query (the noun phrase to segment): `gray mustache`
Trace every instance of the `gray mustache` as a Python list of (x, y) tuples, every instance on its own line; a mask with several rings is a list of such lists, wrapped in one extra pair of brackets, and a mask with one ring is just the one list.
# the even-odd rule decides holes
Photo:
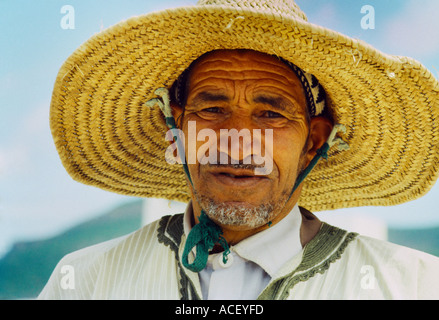
[(257, 168), (262, 168), (265, 166), (261, 165), (247, 164), (243, 163), (231, 164), (214, 164), (206, 163), (208, 164), (203, 164), (203, 166), (207, 166), (213, 168), (228, 168), (239, 169), (254, 170)]
[[(205, 168), (223, 168), (242, 169), (255, 171), (259, 175), (268, 175), (272, 170), (272, 165), (270, 165), (268, 169), (264, 158), (257, 155), (252, 155), (248, 156), (241, 160), (232, 159), (229, 155), (222, 152), (218, 152), (217, 159), (222, 159), (216, 163), (212, 163), (208, 162), (204, 164), (200, 164), (201, 166), (205, 166)], [(227, 161), (224, 160), (227, 159)]]
[(258, 155), (249, 155), (243, 159), (239, 160), (232, 158), (227, 154), (223, 152), (218, 152), (216, 158), (218, 163), (211, 163), (209, 162), (205, 165), (219, 166), (229, 166), (235, 168), (243, 168), (247, 169), (256, 168), (260, 168), (264, 167), (265, 159)]

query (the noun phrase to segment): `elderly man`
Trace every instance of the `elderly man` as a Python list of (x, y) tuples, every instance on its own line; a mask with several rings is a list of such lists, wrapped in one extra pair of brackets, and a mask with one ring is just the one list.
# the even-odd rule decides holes
[[(129, 235), (69, 254), (58, 265), (39, 298), (45, 299), (368, 299), (439, 299), (439, 259), (430, 255), (342, 230), (320, 221), (309, 211), (368, 205), (391, 205), (414, 199), (425, 193), (435, 181), (438, 173), (438, 153), (439, 85), (427, 70), (414, 60), (385, 55), (366, 45), (309, 23), (293, 1), (218, 1), (200, 1), (194, 8), (182, 8), (133, 18), (94, 37), (71, 56), (59, 73), (52, 101), (51, 125), (55, 141), (66, 169), (76, 180), (118, 193), (189, 201), (185, 213), (165, 217)], [(63, 286), (63, 266), (69, 266), (75, 275), (73, 286)], [(249, 134), (249, 140), (241, 139), (244, 132)]]

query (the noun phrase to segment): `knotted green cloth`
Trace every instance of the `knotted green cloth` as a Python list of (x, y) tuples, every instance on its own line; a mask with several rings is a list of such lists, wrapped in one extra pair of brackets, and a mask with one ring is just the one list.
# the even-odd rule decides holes
[[(183, 265), (190, 270), (194, 272), (199, 272), (205, 268), (209, 253), (217, 242), (224, 248), (223, 259), (224, 264), (227, 263), (227, 256), (230, 252), (228, 244), (222, 235), (223, 233), (220, 227), (208, 217), (203, 209), (199, 218), (199, 223), (194, 226), (187, 237), (182, 259)], [(190, 253), (195, 246), (196, 250), (196, 256), (193, 262), (189, 264), (188, 258)]]

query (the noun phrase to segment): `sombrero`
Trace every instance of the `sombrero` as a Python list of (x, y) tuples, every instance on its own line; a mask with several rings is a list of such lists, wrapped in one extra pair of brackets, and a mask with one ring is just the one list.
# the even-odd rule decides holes
[(313, 211), (372, 205), (394, 205), (418, 198), (430, 189), (438, 177), (439, 137), (439, 83), (425, 67), (411, 58), (387, 55), (360, 41), (308, 22), (304, 14), (292, 0), (201, 0), (195, 6), (172, 9), (131, 18), (97, 34), (87, 41), (68, 58), (59, 71), (52, 96), (50, 122), (55, 144), (63, 164), (70, 175), (77, 181), (113, 192), (126, 195), (188, 201), (189, 195), (182, 166), (167, 164), (164, 153), (170, 142), (164, 139), (167, 128), (159, 107), (148, 108), (146, 102), (156, 97), (155, 90), (160, 87), (170, 87), (190, 63), (206, 52), (218, 49), (250, 49), (281, 57), (316, 77), (326, 92), (327, 104), (333, 111), (336, 122), (344, 125), (347, 131), (339, 136), (351, 147), (345, 151), (330, 149), (328, 161), (320, 161), (304, 181), (299, 204)]

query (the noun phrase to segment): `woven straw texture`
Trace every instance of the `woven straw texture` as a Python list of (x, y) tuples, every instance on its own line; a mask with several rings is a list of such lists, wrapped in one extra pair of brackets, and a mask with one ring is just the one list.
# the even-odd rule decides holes
[(281, 56), (317, 77), (327, 92), (329, 106), (334, 110), (336, 121), (345, 125), (348, 131), (340, 137), (350, 145), (349, 151), (330, 150), (328, 161), (321, 161), (304, 181), (300, 205), (314, 211), (370, 205), (394, 205), (418, 198), (431, 188), (438, 176), (439, 134), (439, 84), (429, 71), (418, 62), (409, 58), (387, 55), (362, 42), (307, 22), (305, 16), (293, 1), (253, 1), (211, 0), (201, 2), (196, 6), (173, 9), (131, 18), (95, 35), (74, 52), (61, 67), (55, 84), (51, 105), (51, 128), (56, 146), (63, 164), (70, 175), (77, 181), (121, 194), (143, 197), (153, 197), (185, 201), (189, 199), (185, 177), (181, 166), (168, 164), (165, 160), (165, 151), (169, 144), (165, 139), (166, 126), (159, 108), (147, 108), (145, 102), (156, 97), (153, 92), (160, 86), (170, 87), (179, 74), (197, 57), (210, 50), (245, 48)]

